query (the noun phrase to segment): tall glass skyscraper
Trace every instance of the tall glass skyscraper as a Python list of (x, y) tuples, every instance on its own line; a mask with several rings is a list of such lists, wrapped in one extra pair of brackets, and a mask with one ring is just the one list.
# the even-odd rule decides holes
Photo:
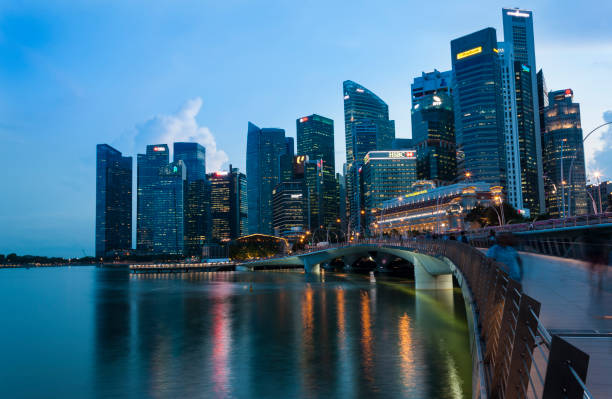
[(486, 28), (451, 41), (451, 50), (454, 86), (453, 91), (453, 104), (455, 112), (455, 127), (457, 147), (460, 159), (458, 171), (463, 178), (466, 172), (470, 172), (470, 180), (483, 181), (493, 185), (506, 187), (506, 166), (501, 71), (497, 49), (496, 31), (492, 28)]
[(396, 199), (408, 193), (412, 185), (417, 179), (417, 155), (415, 150), (407, 151), (371, 151), (365, 156), (363, 168), (364, 195), (365, 211), (363, 217), (364, 227), (369, 228), (371, 223), (374, 219), (375, 212), (380, 214), (384, 202), (392, 199)]
[(521, 159), (519, 145), (519, 134), (517, 114), (517, 108), (514, 67), (515, 63), (514, 58), (513, 46), (511, 44), (500, 42), (497, 49), (500, 62), (502, 77), (502, 91), (504, 111), (503, 113), (504, 123), (504, 130), (506, 161), (506, 196), (508, 203), (516, 209), (523, 209), (523, 192), (521, 182)]
[(514, 61), (514, 71), (516, 83), (516, 101), (520, 158), (521, 162), (522, 195), (524, 206), (534, 212), (545, 212), (542, 161), (541, 155), (542, 149), (540, 133), (540, 121), (538, 117), (539, 105), (537, 90), (536, 62), (533, 26), (533, 15), (532, 11), (515, 8), (503, 8), (502, 13), (504, 36), (504, 41), (512, 50)]
[[(310, 223), (316, 225), (322, 225), (326, 228), (333, 226), (337, 226), (336, 220), (339, 212), (338, 195), (336, 184), (335, 173), (334, 130), (333, 120), (319, 115), (314, 114), (312, 115), (303, 117), (296, 120), (297, 140), (298, 155), (307, 155), (310, 161), (317, 160), (322, 161), (320, 165), (322, 176), (315, 178), (321, 181), (322, 186), (320, 192), (320, 196), (317, 200), (318, 216), (317, 220)], [(307, 186), (312, 186), (307, 183)]]
[(549, 92), (548, 97), (549, 105), (544, 109), (545, 129), (542, 140), (543, 144), (543, 152), (544, 172), (547, 177), (546, 194), (547, 211), (554, 217), (566, 217), (572, 215), (581, 215), (587, 213), (587, 201), (585, 167), (583, 140), (580, 117), (580, 109), (579, 104), (573, 102), (573, 91), (568, 89)]
[(278, 184), (273, 191), (273, 220), (274, 234), (288, 239), (295, 240), (307, 230), (307, 207), (305, 191), (305, 185), (300, 181), (286, 181)]
[(343, 83), (346, 150), (347, 168), (346, 174), (347, 182), (347, 194), (350, 219), (349, 224), (353, 230), (358, 229), (359, 217), (363, 202), (359, 180), (359, 169), (365, 155), (368, 151), (391, 149), (395, 134), (395, 122), (389, 119), (388, 105), (375, 94), (366, 88), (352, 81), (348, 80)]
[(198, 257), (202, 255), (202, 247), (211, 238), (210, 203), (210, 183), (206, 177), (206, 151), (204, 147), (198, 143), (188, 142), (178, 142), (173, 145), (175, 162), (181, 160), (185, 165), (186, 169), (185, 212), (185, 245), (186, 255)]
[(185, 233), (185, 226), (184, 219), (185, 211), (184, 206), (185, 202), (186, 176), (186, 168), (184, 162), (179, 160), (160, 168), (158, 181), (151, 186), (154, 193), (154, 198), (152, 202), (152, 210), (154, 217), (154, 221), (152, 231), (153, 253), (158, 254), (181, 255), (185, 255), (185, 245), (184, 241)]
[(152, 253), (154, 249), (154, 230), (157, 216), (156, 211), (155, 200), (157, 195), (155, 190), (159, 181), (161, 168), (169, 164), (169, 150), (166, 144), (147, 145), (146, 154), (137, 154), (137, 249), (144, 253), (148, 252)]
[(415, 78), (411, 87), (412, 95), (412, 143), (417, 150), (417, 173), (419, 179), (433, 180), (440, 184), (449, 184), (455, 179), (457, 173), (454, 116), (451, 93), (452, 81), (452, 71), (440, 72), (436, 70), (429, 73), (423, 73), (421, 77)]
[(285, 134), (284, 129), (268, 128), (260, 128), (249, 121), (247, 137), (247, 188), (249, 233), (272, 234), (272, 190), (281, 179), (280, 156), (286, 153)]
[(103, 257), (112, 252), (130, 250), (132, 246), (132, 157), (125, 157), (117, 150), (106, 144), (99, 144), (96, 148), (96, 240), (95, 249), (96, 257)]

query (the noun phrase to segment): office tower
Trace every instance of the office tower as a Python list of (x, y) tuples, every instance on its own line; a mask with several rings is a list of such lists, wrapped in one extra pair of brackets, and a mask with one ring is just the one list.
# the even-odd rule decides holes
[(361, 185), (359, 181), (359, 167), (355, 164), (363, 162), (363, 158), (367, 152), (374, 150), (387, 150), (391, 148), (395, 134), (395, 122), (389, 119), (388, 105), (375, 94), (364, 87), (352, 81), (348, 80), (343, 83), (346, 151), (347, 168), (346, 175), (349, 221), (349, 227), (353, 229), (359, 228), (359, 217), (362, 204), (362, 196), (359, 190)]
[(238, 224), (236, 209), (237, 205), (237, 196), (235, 190), (236, 186), (233, 177), (232, 173), (225, 171), (218, 171), (207, 175), (211, 185), (211, 192), (210, 196), (211, 208), (212, 241), (219, 242), (225, 242), (237, 237), (237, 230)]
[[(542, 69), (540, 69), (537, 74), (537, 92), (539, 108), (539, 122), (540, 130), (539, 134), (541, 139), (545, 132), (545, 123), (544, 112), (545, 108), (549, 106), (548, 99), (548, 91)], [(544, 187), (546, 184), (546, 177), (543, 173), (543, 177)]]
[(523, 209), (523, 192), (521, 182), (521, 159), (519, 147), (519, 134), (517, 114), (517, 108), (514, 67), (515, 63), (514, 59), (513, 46), (508, 43), (504, 43), (500, 42), (497, 49), (500, 62), (502, 82), (504, 133), (506, 164), (506, 196), (508, 203), (516, 209)]
[(288, 181), (279, 183), (273, 190), (273, 225), (274, 235), (286, 238), (291, 240), (295, 240), (300, 236), (306, 233), (307, 206), (305, 192), (305, 185), (299, 181)]
[(153, 232), (156, 221), (155, 206), (154, 201), (157, 196), (155, 189), (159, 181), (161, 168), (169, 164), (169, 153), (167, 144), (158, 144), (146, 146), (146, 154), (137, 154), (137, 249), (145, 253), (152, 253), (154, 249), (154, 241)]
[(181, 160), (184, 164), (186, 169), (185, 212), (184, 218), (185, 230), (185, 247), (186, 255), (191, 256), (201, 257), (202, 253), (202, 247), (211, 237), (210, 200), (210, 184), (206, 177), (206, 155), (205, 148), (198, 143), (188, 142), (178, 142), (173, 145), (175, 162)]
[(469, 172), (469, 179), (476, 181), (483, 181), (495, 186), (506, 187), (506, 167), (501, 70), (498, 57), (496, 31), (492, 28), (487, 28), (451, 41), (451, 49), (453, 72), (453, 105), (455, 112), (455, 132), (458, 155), (458, 174), (463, 178), (467, 178), (466, 172)]
[(293, 167), (293, 162), (295, 154), (294, 145), (294, 137), (285, 137), (285, 148), (284, 153), (279, 156), (280, 172), (280, 181), (291, 181), (293, 173), (292, 169)]
[(403, 150), (412, 149), (414, 148), (413, 139), (411, 138), (395, 138), (392, 142), (391, 150)]
[(237, 199), (238, 204), (236, 209), (238, 222), (237, 237), (241, 237), (248, 234), (248, 210), (247, 187), (247, 179), (244, 173), (240, 172), (238, 168), (230, 168), (234, 177), (234, 183), (236, 187)]
[(573, 102), (573, 91), (569, 89), (548, 92), (549, 105), (544, 109), (545, 131), (542, 138), (544, 173), (547, 177), (546, 192), (546, 205), (548, 213), (555, 217), (563, 217), (586, 214), (588, 210), (587, 203), (585, 167), (583, 140), (580, 118), (580, 109), (579, 104)]
[(336, 178), (338, 190), (339, 200), (339, 214), (338, 218), (340, 219), (340, 227), (341, 231), (346, 231), (347, 225), (347, 216), (346, 211), (347, 213), (346, 194), (346, 179), (344, 175), (340, 173), (336, 173)]
[(514, 70), (517, 89), (516, 93), (519, 145), (520, 149), (521, 165), (522, 191), (524, 206), (532, 212), (545, 212), (543, 180), (542, 147), (540, 132), (539, 108), (534, 38), (533, 23), (533, 12), (526, 10), (503, 8), (502, 12), (504, 36), (504, 40), (512, 49), (515, 65)]
[(411, 86), (412, 96), (412, 142), (417, 150), (417, 174), (419, 179), (432, 180), (439, 184), (448, 184), (455, 180), (457, 171), (453, 105), (451, 95), (452, 71), (440, 72), (435, 69), (432, 73), (422, 73), (421, 77), (415, 78)]
[(247, 139), (247, 188), (249, 233), (272, 234), (272, 190), (281, 179), (280, 156), (286, 153), (285, 133), (284, 129), (268, 128), (260, 129), (249, 121)]
[(106, 144), (99, 144), (96, 148), (96, 240), (95, 249), (96, 257), (103, 257), (112, 252), (130, 250), (132, 246), (132, 157), (125, 157), (117, 150)]
[(373, 214), (381, 211), (383, 202), (393, 199), (399, 198), (409, 192), (412, 185), (417, 179), (417, 155), (415, 150), (407, 151), (371, 151), (365, 156), (363, 168), (364, 196), (365, 207), (363, 215), (365, 226), (368, 226), (373, 219)]
[(186, 168), (183, 161), (179, 160), (164, 166), (159, 169), (159, 177), (157, 182), (153, 184), (152, 188), (154, 193), (154, 198), (152, 202), (152, 210), (154, 214), (154, 220), (152, 232), (153, 246), (153, 253), (158, 254), (181, 255), (185, 255), (185, 244), (184, 240), (185, 232), (184, 216), (185, 212)]
[[(332, 226), (338, 227), (336, 221), (339, 212), (338, 195), (336, 184), (335, 173), (334, 130), (333, 120), (319, 115), (314, 114), (312, 115), (303, 117), (296, 120), (297, 142), (298, 154), (307, 156), (310, 161), (320, 161), (321, 176), (315, 175), (313, 176), (316, 181), (320, 181), (321, 186), (317, 198), (318, 217), (316, 222), (312, 222), (312, 217), (310, 223), (328, 228)], [(312, 179), (306, 182), (312, 196), (315, 191), (315, 181)]]

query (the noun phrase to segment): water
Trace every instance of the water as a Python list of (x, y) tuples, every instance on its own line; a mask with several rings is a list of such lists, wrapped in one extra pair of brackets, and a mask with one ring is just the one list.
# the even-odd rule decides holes
[(216, 398), (335, 398), (374, 397), (397, 398), (471, 398), (471, 363), (464, 306), (458, 291), (414, 292), (411, 283), (380, 279), (372, 285), (366, 276), (325, 274), (317, 276), (293, 272), (255, 272), (196, 273), (165, 275), (130, 275), (127, 271), (85, 267), (0, 270), (0, 398)]

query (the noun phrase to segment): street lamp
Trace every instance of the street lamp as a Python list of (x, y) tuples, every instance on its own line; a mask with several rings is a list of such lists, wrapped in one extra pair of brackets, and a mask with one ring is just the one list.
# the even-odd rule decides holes
[[(603, 127), (612, 124), (612, 121), (609, 121), (598, 126), (593, 129), (583, 138), (582, 143), (584, 144), (588, 137), (590, 137), (594, 132)], [(576, 158), (575, 154), (570, 164), (569, 173), (569, 181), (570, 189), (572, 186), (572, 181), (573, 165)], [(570, 204), (568, 211), (569, 216), (571, 216), (571, 201), (569, 201), (571, 197), (571, 191), (568, 200), (568, 201)]]
[(601, 183), (600, 179), (601, 173), (602, 172), (596, 171), (593, 173), (597, 180), (598, 193), (599, 207), (599, 213), (602, 213), (602, 209), (601, 190)]

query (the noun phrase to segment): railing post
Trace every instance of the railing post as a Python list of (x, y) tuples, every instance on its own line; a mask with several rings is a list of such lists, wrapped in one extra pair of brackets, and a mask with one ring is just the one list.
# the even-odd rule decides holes
[(505, 398), (511, 399), (516, 398), (516, 399), (525, 397), (523, 390), (529, 386), (529, 376), (531, 368), (533, 353), (536, 344), (535, 340), (535, 336), (538, 326), (538, 318), (541, 304), (523, 293), (521, 297), (520, 306), (510, 366), (506, 387)]
[[(582, 381), (586, 381), (589, 359), (589, 355), (580, 350), (568, 342), (556, 335), (553, 335), (550, 350), (542, 399), (554, 399), (558, 398), (577, 399), (583, 399), (584, 391)], [(580, 379), (575, 378), (572, 368)]]

